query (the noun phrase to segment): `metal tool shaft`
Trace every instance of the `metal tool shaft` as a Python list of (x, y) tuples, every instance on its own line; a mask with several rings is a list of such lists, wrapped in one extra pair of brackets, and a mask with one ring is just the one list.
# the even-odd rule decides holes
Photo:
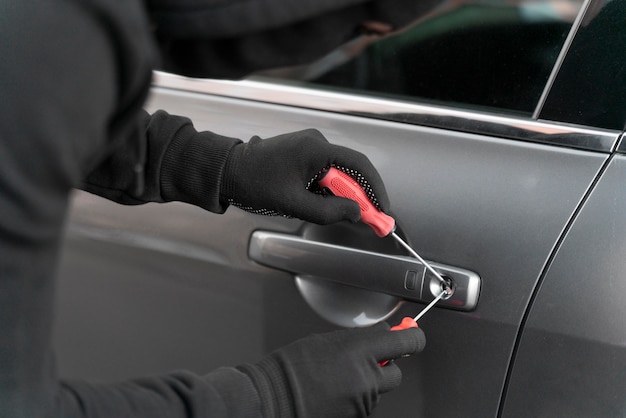
[(416, 322), (426, 313), (444, 296), (447, 292), (448, 291), (444, 290), (433, 300), (416, 316), (412, 319)]
[(401, 238), (395, 232), (391, 232), (391, 236), (406, 249), (409, 253), (420, 261), (424, 266), (427, 269), (443, 284), (447, 284), (446, 280), (427, 262), (409, 245)]

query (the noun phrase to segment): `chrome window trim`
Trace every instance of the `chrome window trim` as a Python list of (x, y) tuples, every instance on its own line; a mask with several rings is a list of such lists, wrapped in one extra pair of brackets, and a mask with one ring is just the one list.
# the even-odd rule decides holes
[(619, 141), (617, 145), (616, 146), (616, 150), (615, 150), (617, 153), (626, 154), (626, 132), (623, 132), (619, 139)]
[(263, 102), (368, 117), (458, 131), (585, 150), (608, 153), (612, 152), (622, 132), (617, 131), (527, 118), (504, 116), (483, 112), (420, 104), (397, 100), (378, 98), (362, 95), (334, 92), (281, 84), (249, 80), (236, 81), (188, 78), (163, 72), (154, 72), (153, 86), (190, 92)]

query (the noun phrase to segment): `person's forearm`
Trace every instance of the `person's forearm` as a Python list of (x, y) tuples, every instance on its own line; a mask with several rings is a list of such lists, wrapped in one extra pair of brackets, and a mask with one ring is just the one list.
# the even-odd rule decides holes
[(220, 368), (205, 376), (200, 376), (187, 372), (177, 372), (164, 375), (131, 380), (114, 384), (93, 384), (77, 381), (60, 382), (56, 405), (49, 411), (51, 417), (76, 418), (137, 418), (141, 417), (160, 418), (208, 418), (217, 417), (240, 418), (260, 418), (260, 402), (255, 388), (247, 376), (233, 368)]
[(227, 207), (218, 200), (222, 173), (231, 148), (242, 141), (238, 139), (225, 137), (209, 132), (197, 132), (188, 118), (171, 115), (161, 110), (150, 115), (144, 111), (138, 124), (138, 129), (114, 148), (110, 155), (87, 176), (81, 188), (119, 203), (128, 204), (139, 204), (150, 202), (182, 201), (196, 205), (213, 212), (222, 213)]

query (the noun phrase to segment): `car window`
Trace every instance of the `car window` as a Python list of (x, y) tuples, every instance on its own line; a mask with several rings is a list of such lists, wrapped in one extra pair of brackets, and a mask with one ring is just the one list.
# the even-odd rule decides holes
[(626, 0), (621, 0), (595, 1), (588, 11), (570, 47), (539, 116), (543, 119), (574, 123), (603, 128), (623, 130), (626, 126)]
[(529, 1), (451, 0), (442, 2), (440, 6), (408, 27), (386, 37), (362, 36), (308, 66), (274, 69), (256, 75), (265, 78), (270, 77), (273, 81), (295, 83), (317, 88), (354, 92), (418, 102), (425, 102), (472, 109), (490, 109), (505, 113), (532, 115), (572, 25), (582, 5), (582, 0)]

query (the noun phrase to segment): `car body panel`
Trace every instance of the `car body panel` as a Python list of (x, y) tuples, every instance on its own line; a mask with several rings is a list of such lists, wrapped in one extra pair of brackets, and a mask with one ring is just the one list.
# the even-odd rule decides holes
[[(520, 323), (535, 285), (550, 252), (606, 158), (606, 154), (404, 124), (373, 119), (167, 89), (156, 88), (149, 107), (190, 116), (198, 129), (211, 129), (226, 135), (246, 138), (252, 132), (265, 136), (316, 126), (334, 143), (349, 146), (369, 155), (385, 180), (400, 229), (423, 258), (477, 272), (483, 281), (477, 310), (467, 313), (436, 309), (421, 321), (428, 338), (428, 347), (423, 354), (402, 361), (406, 379), (401, 388), (385, 397), (374, 416), (411, 416), (420, 411), (426, 415), (453, 416), (464, 413), (474, 416), (495, 415)], [(304, 235), (312, 226), (293, 220), (252, 215), (231, 207), (223, 216), (176, 204), (96, 209), (95, 197), (80, 195), (75, 202), (64, 266), (61, 292), (77, 287), (75, 259), (85, 259), (88, 246), (82, 240), (101, 240), (106, 247), (116, 242), (89, 232), (89, 228), (121, 230), (128, 235), (125, 246), (132, 248), (123, 264), (105, 250), (93, 251), (108, 268), (100, 273), (83, 272), (82, 287), (118, 286), (110, 297), (122, 330), (107, 342), (102, 337), (112, 332), (106, 310), (112, 306), (94, 301), (72, 307), (66, 299), (61, 305), (61, 370), (74, 377), (120, 378), (179, 365), (201, 373), (222, 362), (250, 361), (294, 338), (333, 327), (311, 311), (294, 288), (292, 275), (262, 267), (247, 258), (247, 241), (254, 230), (261, 229)], [(107, 369), (77, 366), (74, 354), (78, 347), (68, 347), (68, 341), (77, 341), (77, 328), (73, 328), (74, 339), (68, 339), (69, 330), (64, 328), (77, 322), (95, 316), (81, 341), (90, 341), (102, 356), (133, 359), (148, 351), (143, 362), (121, 361), (114, 366), (91, 352), (90, 361)], [(133, 235), (153, 237), (182, 248), (177, 254), (156, 257), (163, 245), (147, 248)], [(403, 314), (416, 314), (420, 304), (405, 304), (389, 321), (397, 321)], [(123, 347), (114, 348), (131, 334), (130, 329), (143, 330)], [(158, 337), (174, 336), (176, 341), (158, 343)], [(146, 315), (140, 303), (146, 303), (155, 314)], [(455, 402), (446, 402), (446, 389), (455, 395)], [(173, 290), (177, 283), (195, 291)], [(199, 295), (218, 294), (202, 303)], [(168, 257), (173, 259), (170, 268), (162, 267)], [(327, 227), (329, 237), (333, 237), (333, 226)], [(112, 274), (118, 282), (105, 281)], [(199, 249), (196, 257), (189, 247)], [(369, 240), (381, 240), (372, 233)], [(140, 255), (152, 251), (152, 258)], [(153, 329), (158, 323), (162, 334)]]
[(626, 399), (624, 388), (626, 377), (626, 329), (623, 322), (626, 317), (626, 280), (624, 275), (626, 243), (626, 194), (622, 192), (626, 175), (626, 156), (620, 155), (614, 157), (582, 208), (550, 263), (539, 291), (531, 306), (513, 365), (504, 408), (504, 416), (539, 416), (562, 417), (585, 416), (624, 416), (626, 412)]
[[(417, 125), (518, 140), (608, 153), (612, 151), (619, 137), (619, 131), (612, 129), (590, 128), (583, 125), (570, 124), (474, 110), (470, 111), (450, 106), (445, 107), (397, 99), (391, 100), (360, 94), (330, 91), (325, 89), (311, 88), (297, 84), (287, 83), (283, 80), (276, 80), (259, 77), (238, 81), (190, 79), (160, 72), (154, 72), (155, 85), (162, 88), (248, 100), (259, 102), (311, 109)], [(258, 127), (263, 130), (269, 127)]]

